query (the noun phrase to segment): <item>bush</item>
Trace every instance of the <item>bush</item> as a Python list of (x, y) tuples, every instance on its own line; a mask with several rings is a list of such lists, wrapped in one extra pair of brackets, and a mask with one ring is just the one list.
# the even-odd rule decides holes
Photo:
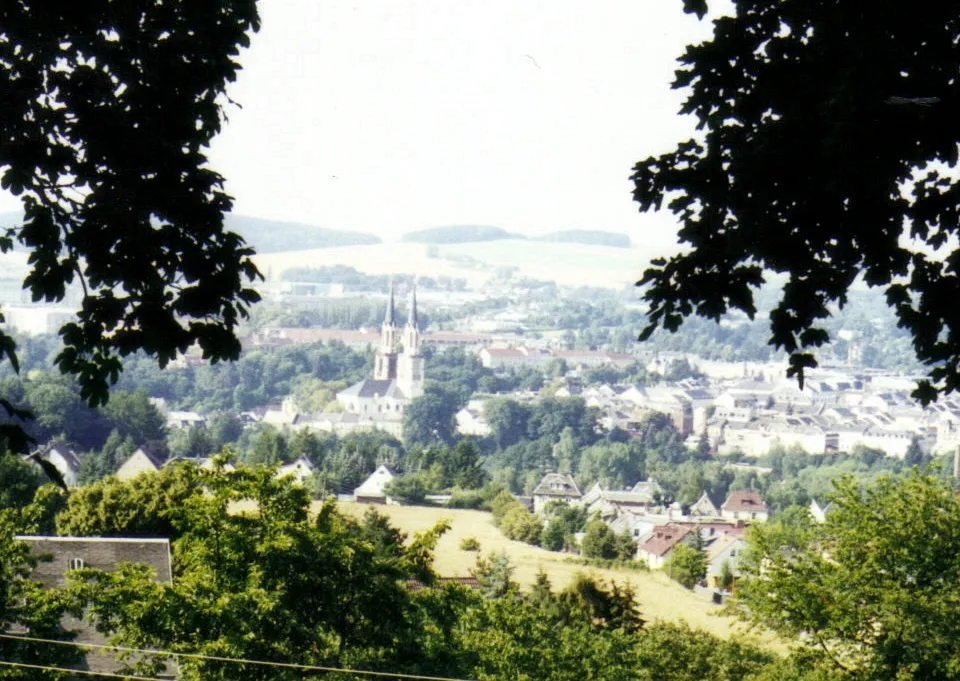
[(565, 542), (565, 532), (562, 524), (553, 520), (545, 525), (541, 533), (540, 544), (542, 548), (552, 551), (560, 551), (564, 548)]
[(663, 569), (676, 581), (688, 589), (693, 589), (695, 585), (705, 578), (707, 571), (707, 562), (704, 553), (682, 542), (673, 549), (667, 565)]
[(515, 506), (523, 506), (510, 492), (504, 490), (498, 493), (490, 502), (490, 506), (493, 516), (493, 521), (496, 526), (500, 526), (501, 523), (506, 514)]
[(451, 497), (446, 504), (448, 508), (478, 510), (485, 508), (488, 503), (482, 492), (478, 490), (468, 490), (454, 489), (451, 494)]
[(504, 537), (534, 545), (539, 545), (540, 537), (543, 528), (541, 519), (526, 509), (521, 503), (517, 502), (504, 514), (500, 527)]
[(461, 540), (459, 546), (460, 550), (465, 551), (480, 551), (480, 544), (476, 537), (466, 537)]
[(593, 520), (587, 526), (586, 531), (581, 542), (582, 556), (589, 558), (614, 559), (618, 557), (616, 536), (612, 529), (600, 520)]
[(410, 474), (390, 480), (384, 487), (384, 491), (388, 497), (392, 498), (404, 505), (417, 505), (423, 503), (429, 490), (423, 479), (422, 474)]

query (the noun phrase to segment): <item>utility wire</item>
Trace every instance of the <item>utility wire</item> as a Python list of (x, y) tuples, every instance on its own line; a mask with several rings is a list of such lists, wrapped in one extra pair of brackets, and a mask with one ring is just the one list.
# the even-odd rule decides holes
[[(473, 681), (466, 679), (410, 674), (399, 672), (386, 672), (329, 667), (291, 663), (216, 656), (197, 653), (185, 653), (153, 649), (144, 649), (105, 644), (86, 643), (8, 634), (0, 634), (0, 639), (6, 639), (80, 647), (90, 649), (102, 649), (172, 657), (176, 657), (277, 667), (310, 671), (345, 673), (357, 675), (401, 679), (409, 679), (415, 681)], [(136, 677), (120, 677), (124, 678), (138, 678)]]
[(168, 679), (162, 679), (155, 677), (147, 677), (143, 676), (86, 670), (74, 669), (7, 661), (0, 660), (0, 665), (10, 667), (31, 669), (45, 671), (52, 671), (70, 674), (86, 675), (106, 678), (129, 679), (137, 681), (171, 681)]

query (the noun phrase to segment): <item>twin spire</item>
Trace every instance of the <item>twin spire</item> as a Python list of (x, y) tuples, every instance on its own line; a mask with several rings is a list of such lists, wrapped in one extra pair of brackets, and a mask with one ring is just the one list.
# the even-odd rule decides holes
[[(383, 325), (390, 326), (395, 326), (395, 305), (394, 288), (391, 281), (387, 306)], [(411, 294), (407, 324), (409, 326), (418, 327), (418, 319), (416, 293), (416, 282), (414, 284)]]

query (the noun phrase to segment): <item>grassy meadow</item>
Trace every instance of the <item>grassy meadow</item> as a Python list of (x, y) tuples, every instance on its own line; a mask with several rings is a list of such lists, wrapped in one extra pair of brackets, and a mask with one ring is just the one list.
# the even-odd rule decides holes
[(588, 285), (618, 289), (634, 284), (652, 256), (662, 254), (647, 247), (624, 248), (517, 240), (500, 240), (488, 242), (438, 245), (434, 247), (440, 256), (435, 258), (428, 257), (428, 245), (412, 243), (391, 243), (318, 249), (257, 255), (255, 260), (259, 268), (271, 279), (279, 280), (284, 271), (291, 268), (347, 265), (369, 274), (405, 273), (466, 279), (471, 288), (479, 287), (494, 277), (498, 267), (518, 267), (516, 276), (555, 281), (564, 285)]
[[(637, 592), (642, 614), (646, 619), (684, 620), (689, 624), (725, 638), (735, 636), (740, 639), (747, 635), (744, 628), (729, 617), (719, 614), (716, 606), (673, 582), (659, 571), (647, 572), (588, 567), (568, 561), (564, 554), (551, 552), (503, 537), (490, 521), (491, 515), (485, 512), (465, 510), (404, 506), (376, 506), (377, 510), (389, 516), (393, 524), (409, 535), (429, 528), (442, 519), (450, 519), (452, 527), (441, 539), (437, 548), (435, 566), (441, 576), (468, 576), (478, 553), (459, 550), (460, 541), (466, 537), (474, 537), (479, 541), (482, 553), (505, 551), (515, 568), (514, 579), (524, 586), (531, 586), (538, 571), (542, 569), (548, 574), (555, 588), (563, 588), (577, 572), (583, 572), (622, 583), (630, 582)], [(337, 506), (346, 514), (361, 517), (368, 505), (341, 502)]]

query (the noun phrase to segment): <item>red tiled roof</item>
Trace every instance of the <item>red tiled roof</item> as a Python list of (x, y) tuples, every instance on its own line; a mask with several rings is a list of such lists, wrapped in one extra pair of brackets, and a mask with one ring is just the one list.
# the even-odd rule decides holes
[(720, 510), (731, 511), (759, 512), (757, 511), (767, 512), (767, 508), (758, 492), (754, 490), (740, 490), (731, 492), (722, 506)]
[(657, 528), (654, 533), (640, 548), (641, 551), (659, 557), (663, 556), (684, 539), (687, 535), (691, 533), (695, 528), (691, 526), (673, 525), (668, 524)]

